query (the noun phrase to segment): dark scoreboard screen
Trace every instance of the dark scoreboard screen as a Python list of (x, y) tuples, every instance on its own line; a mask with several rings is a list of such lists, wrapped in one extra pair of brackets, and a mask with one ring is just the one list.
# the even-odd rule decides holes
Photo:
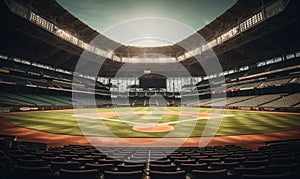
[(140, 87), (145, 89), (148, 88), (166, 88), (166, 79), (160, 79), (162, 78), (154, 79), (142, 78), (144, 79), (140, 79)]

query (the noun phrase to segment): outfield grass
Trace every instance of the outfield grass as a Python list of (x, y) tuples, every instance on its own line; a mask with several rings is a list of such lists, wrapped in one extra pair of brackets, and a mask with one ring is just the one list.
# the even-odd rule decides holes
[[(85, 130), (84, 134), (94, 136), (108, 136), (129, 137), (194, 137), (201, 136), (206, 124), (208, 124), (207, 128), (218, 127), (218, 121), (211, 118), (209, 124), (207, 119), (194, 117), (186, 115), (181, 115), (181, 117), (170, 113), (181, 111), (181, 109), (176, 107), (170, 107), (161, 109), (163, 111), (165, 110), (171, 114), (164, 115), (160, 120), (161, 114), (152, 114), (154, 122), (164, 123), (195, 118), (195, 121), (188, 121), (170, 125), (174, 126), (174, 131), (170, 132), (147, 133), (135, 131), (131, 128), (137, 123), (144, 123), (151, 122), (149, 115), (141, 113), (134, 116), (127, 114), (120, 117), (116, 116), (109, 117), (108, 120), (102, 120), (95, 118), (80, 117), (76, 119), (75, 114), (73, 110), (43, 111), (30, 112), (14, 113), (0, 114), (1, 117), (18, 126), (41, 131), (58, 134), (79, 135), (84, 135), (80, 127)], [(217, 136), (239, 135), (246, 134), (256, 134), (281, 131), (295, 129), (300, 129), (300, 115), (294, 114), (262, 113), (264, 112), (232, 111), (226, 110), (225, 114), (229, 116), (223, 118), (219, 128), (216, 132)], [(102, 108), (97, 110), (100, 114), (110, 112), (114, 112), (114, 109), (110, 108)], [(151, 111), (150, 108), (139, 107), (130, 109), (137, 112)], [(82, 115), (96, 113), (96, 110), (88, 109), (84, 110), (79, 110)], [(210, 109), (200, 109), (200, 113), (209, 113)], [(129, 109), (120, 109), (121, 112), (125, 112)], [(121, 121), (129, 121), (133, 123), (125, 123)], [(198, 110), (193, 107), (193, 111)], [(78, 120), (80, 124), (79, 128)]]

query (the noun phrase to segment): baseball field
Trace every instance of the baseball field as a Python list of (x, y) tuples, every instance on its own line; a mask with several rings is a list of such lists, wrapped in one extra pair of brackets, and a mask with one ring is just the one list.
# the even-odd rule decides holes
[(259, 134), (291, 130), (300, 129), (300, 114), (294, 113), (261, 112), (257, 111), (219, 110), (204, 109), (183, 107), (157, 107), (153, 108), (149, 107), (135, 107), (133, 108), (103, 108), (93, 109), (63, 110), (41, 111), (6, 113), (0, 114), (1, 118), (19, 127), (55, 134), (62, 134), (78, 136), (86, 135), (91, 136), (99, 136), (108, 137), (113, 136), (131, 138), (172, 137), (198, 137), (207, 135), (224, 136), (230, 136), (248, 134)]

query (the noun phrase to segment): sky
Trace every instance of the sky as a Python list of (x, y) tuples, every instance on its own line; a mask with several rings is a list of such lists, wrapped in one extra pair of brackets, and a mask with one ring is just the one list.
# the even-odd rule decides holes
[[(237, 0), (57, 0), (58, 3), (76, 17), (100, 33), (114, 40), (126, 45), (143, 46), (155, 46), (172, 45), (172, 44), (182, 40), (200, 29), (230, 8)], [(175, 35), (169, 35), (170, 33)], [(137, 35), (137, 30), (139, 34)]]

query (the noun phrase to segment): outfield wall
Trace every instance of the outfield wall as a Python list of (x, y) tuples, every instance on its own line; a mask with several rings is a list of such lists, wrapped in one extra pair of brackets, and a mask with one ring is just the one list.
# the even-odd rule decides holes
[[(18, 106), (4, 107), (0, 107), (0, 113), (10, 112), (27, 111), (49, 110), (55, 110), (72, 109), (75, 107), (71, 106), (58, 106), (52, 105), (54, 106)], [(242, 110), (264, 111), (289, 112), (300, 112), (300, 108), (298, 107), (281, 107), (275, 108), (267, 107), (263, 107), (243, 106), (234, 106), (236, 107), (229, 106), (224, 107), (227, 109)], [(97, 108), (108, 108), (115, 107), (113, 106), (108, 104), (106, 105), (98, 105)], [(208, 108), (212, 108), (211, 106), (198, 106), (194, 105), (190, 107)], [(94, 106), (76, 106), (76, 108), (94, 108)], [(131, 106), (118, 105), (120, 106), (114, 106), (116, 107), (129, 107)], [(223, 107), (214, 106), (213, 108), (223, 108)], [(142, 106), (140, 107), (144, 107), (146, 106)]]
[[(300, 112), (300, 108), (298, 107), (280, 107), (276, 108), (266, 107), (261, 107), (245, 106), (233, 106), (235, 107), (229, 106), (224, 107), (227, 109), (241, 110), (245, 110), (262, 111), (266, 111), (283, 112)], [(212, 108), (211, 106), (194, 106), (192, 107), (208, 108)], [(214, 106), (213, 108), (223, 108), (223, 107)]]
[[(0, 107), (0, 113), (8, 112), (12, 112), (29, 111), (33, 111), (50, 110), (58, 110), (71, 109), (75, 108), (71, 105), (69, 107), (68, 105), (64, 106), (58, 106), (52, 105), (54, 106), (20, 106), (4, 107)], [(97, 108), (108, 108), (113, 107), (110, 105), (98, 105)], [(76, 106), (76, 108), (94, 108), (94, 106)]]

